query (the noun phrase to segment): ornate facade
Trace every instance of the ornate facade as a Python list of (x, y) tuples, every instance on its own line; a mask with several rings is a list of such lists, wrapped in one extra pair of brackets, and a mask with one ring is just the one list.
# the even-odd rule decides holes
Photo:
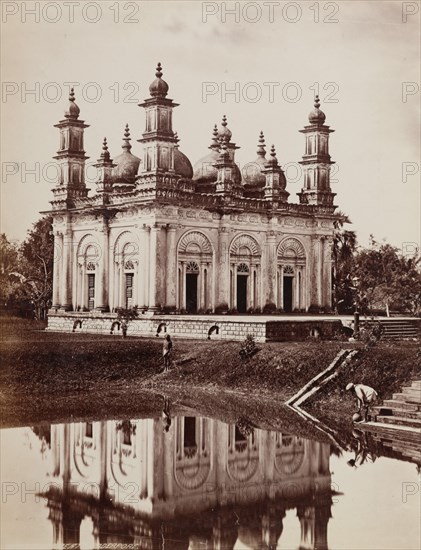
[(327, 309), (331, 307), (331, 251), (336, 208), (330, 182), (329, 134), (333, 131), (327, 125), (317, 97), (307, 125), (301, 131), (305, 137), (305, 151), (301, 163), (305, 180), (297, 203), (289, 202), (286, 179), (273, 146), (267, 159), (263, 132), (259, 138), (257, 159), (240, 170), (235, 161), (236, 146), (224, 115), (220, 128), (215, 125), (208, 153), (193, 166), (180, 150), (178, 136), (173, 130), (173, 109), (179, 106), (167, 97), (168, 87), (158, 63), (156, 78), (149, 87), (150, 97), (139, 105), (145, 110), (145, 131), (139, 141), (139, 157), (133, 155), (129, 127), (125, 128), (121, 154), (112, 160), (105, 138), (100, 157), (95, 165), (98, 173), (95, 192), (89, 194), (84, 178), (86, 156), (83, 143), (84, 131), (88, 126), (80, 118), (73, 91), (64, 118), (56, 126), (60, 132), (60, 148), (56, 157), (61, 169), (60, 181), (53, 190), (52, 210), (55, 247), (53, 306), (57, 311), (81, 311), (111, 312), (118, 307), (137, 306), (141, 310), (153, 313), (164, 310), (213, 311), (221, 304), (244, 313), (270, 304), (285, 312)]

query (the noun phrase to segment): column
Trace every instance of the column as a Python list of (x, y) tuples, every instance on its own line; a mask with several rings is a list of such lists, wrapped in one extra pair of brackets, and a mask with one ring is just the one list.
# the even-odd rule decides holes
[(314, 548), (315, 522), (315, 508), (310, 506), (306, 507), (302, 506), (297, 506), (297, 517), (299, 518), (301, 530), (300, 544), (300, 548), (309, 550)]
[(237, 308), (237, 274), (236, 265), (232, 263), (231, 267), (232, 273), (232, 294), (231, 298), (232, 302), (232, 306), (233, 308)]
[(61, 308), (65, 311), (72, 311), (71, 292), (72, 280), (71, 282), (72, 271), (71, 267), (72, 263), (72, 230), (68, 221), (63, 240), (63, 259), (62, 266), (61, 289)]
[(149, 233), (150, 229), (147, 225), (143, 225), (140, 230), (140, 245), (142, 253), (141, 258), (142, 263), (140, 267), (139, 280), (139, 287), (138, 302), (140, 307), (144, 309), (148, 306), (149, 300)]
[(184, 261), (182, 262), (181, 281), (181, 296), (182, 298), (180, 306), (181, 310), (186, 308), (186, 265)]
[(158, 310), (158, 306), (156, 302), (157, 286), (157, 250), (158, 232), (160, 231), (160, 227), (155, 224), (151, 227), (149, 243), (150, 241), (149, 266), (149, 305), (148, 309), (153, 312)]
[(134, 263), (134, 278), (132, 294), (133, 292), (133, 305), (134, 307), (139, 305), (139, 298), (138, 300), (139, 293), (139, 289), (138, 291), (139, 285), (139, 281), (138, 283), (139, 275), (139, 263), (136, 259), (133, 263)]
[(166, 295), (165, 304), (167, 307), (176, 308), (177, 273), (177, 261), (176, 238), (176, 226), (170, 223), (167, 227), (167, 239), (166, 262)]
[(222, 226), (219, 230), (219, 246), (218, 255), (216, 263), (216, 270), (219, 271), (219, 276), (215, 276), (214, 284), (218, 281), (217, 305), (226, 303), (226, 304), (230, 305), (230, 282), (229, 259), (229, 237), (228, 228)]
[(301, 305), (300, 304), (300, 269), (297, 265), (295, 268), (295, 285), (296, 289), (295, 294), (295, 303), (294, 308), (296, 309), (300, 309)]
[(282, 265), (280, 267), (280, 306), (282, 309), (283, 311), (284, 307), (284, 269)]
[(113, 264), (114, 275), (114, 279), (113, 284), (114, 282), (113, 291), (113, 307), (114, 311), (118, 306), (119, 308), (119, 264), (118, 262), (115, 258)]
[(57, 231), (54, 234), (54, 245), (53, 284), (52, 305), (55, 309), (60, 307), (60, 263), (62, 260), (63, 247), (62, 244), (62, 234)]
[(276, 249), (276, 236), (272, 230), (267, 236), (266, 244), (267, 282), (267, 289), (266, 298), (269, 303), (275, 303), (276, 268)]
[(202, 263), (200, 266), (200, 287), (199, 285), (200, 291), (200, 308), (205, 309), (206, 307), (206, 297), (205, 299), (206, 281), (207, 277), (205, 275), (206, 264)]
[(124, 308), (126, 307), (125, 285), (124, 268), (124, 258), (122, 257), (119, 264), (119, 302), (118, 306)]
[(325, 241), (324, 271), (323, 281), (324, 283), (324, 305), (331, 309), (332, 305), (332, 249), (333, 241), (332, 237), (328, 237)]
[(251, 266), (249, 279), (250, 281), (249, 288), (250, 286), (249, 306), (252, 308), (256, 307), (255, 306), (255, 288), (254, 284), (255, 274), (255, 268)]
[(320, 238), (318, 242), (318, 259), (317, 282), (317, 287), (318, 305), (321, 306), (323, 305), (323, 267), (324, 243), (324, 239)]
[(107, 221), (103, 218), (100, 236), (101, 255), (98, 262), (98, 292), (96, 298), (96, 310), (103, 312), (109, 311), (108, 294), (108, 288), (109, 276), (108, 272), (109, 244), (109, 230)]

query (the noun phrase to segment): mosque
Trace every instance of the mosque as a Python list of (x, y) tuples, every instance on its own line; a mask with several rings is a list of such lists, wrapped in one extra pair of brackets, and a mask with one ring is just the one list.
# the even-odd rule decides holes
[(285, 174), (277, 158), (274, 145), (267, 154), (263, 131), (259, 135), (257, 156), (240, 171), (235, 161), (236, 146), (225, 115), (220, 126), (215, 125), (207, 153), (193, 165), (178, 145), (179, 139), (173, 128), (173, 109), (179, 105), (168, 97), (169, 86), (163, 78), (162, 66), (158, 63), (155, 78), (149, 87), (150, 96), (138, 105), (145, 110), (145, 130), (138, 142), (139, 157), (133, 154), (129, 126), (125, 126), (121, 153), (112, 159), (105, 139), (97, 163), (96, 189), (90, 193), (84, 179), (86, 156), (84, 148), (84, 130), (89, 127), (81, 118), (73, 89), (63, 118), (55, 127), (60, 131), (60, 148), (55, 157), (60, 167), (59, 181), (53, 191), (52, 209), (55, 250), (52, 312), (63, 317), (70, 312), (95, 314), (99, 318), (120, 308), (138, 307), (138, 311), (149, 316), (165, 313), (212, 313), (229, 309), (243, 314), (268, 310), (282, 312), (328, 311), (332, 303), (332, 246), (335, 220), (339, 219), (330, 185), (329, 134), (334, 131), (326, 124), (318, 96), (302, 132), (305, 139), (304, 154), (300, 162), (305, 179), (297, 203), (290, 202)]

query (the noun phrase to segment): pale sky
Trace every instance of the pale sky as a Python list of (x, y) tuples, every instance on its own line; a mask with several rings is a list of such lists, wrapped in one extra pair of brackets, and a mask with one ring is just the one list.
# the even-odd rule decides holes
[[(83, 1), (73, 2), (74, 21), (69, 23), (70, 7), (62, 6), (61, 15), (55, 2), (39, 2), (39, 22), (29, 13), (23, 13), (21, 2), (2, 2), (2, 229), (11, 239), (22, 239), (41, 211), (49, 208), (53, 184), (54, 170), (46, 168), (59, 147), (59, 132), (52, 126), (64, 117), (69, 87), (63, 83), (76, 83), (76, 101), (81, 110), (80, 118), (91, 126), (85, 131), (85, 148), (92, 163), (100, 156), (102, 137), (107, 136), (112, 158), (120, 154), (124, 125), (130, 125), (134, 155), (141, 153), (137, 140), (144, 130), (144, 113), (136, 104), (148, 96), (148, 87), (154, 76), (156, 63), (160, 61), (170, 89), (168, 96), (181, 105), (174, 112), (174, 129), (178, 131), (181, 149), (193, 163), (208, 152), (213, 124), (226, 115), (235, 142), (240, 146), (236, 158), (240, 166), (255, 159), (259, 131), (263, 129), (268, 147), (274, 142), (280, 164), (291, 166), (286, 175), (291, 181), (296, 175), (293, 163), (300, 161), (304, 150), (304, 136), (298, 132), (308, 121), (317, 82), (327, 124), (336, 130), (331, 136), (330, 153), (338, 168), (332, 186), (338, 207), (350, 216), (361, 244), (367, 245), (370, 233), (408, 251), (408, 243), (420, 244), (420, 91), (419, 3), (390, 1), (288, 2), (238, 2), (237, 14), (224, 13), (224, 8), (235, 9), (235, 2), (160, 1), (132, 2), (113, 2), (87, 2), (92, 6), (82, 12)], [(297, 202), (302, 181), (289, 182), (290, 202)], [(18, 163), (18, 174), (11, 174), (13, 163)], [(224, 88), (240, 93), (223, 95)], [(26, 2), (27, 9), (33, 9), (36, 2)], [(204, 87), (213, 92), (204, 97)]]

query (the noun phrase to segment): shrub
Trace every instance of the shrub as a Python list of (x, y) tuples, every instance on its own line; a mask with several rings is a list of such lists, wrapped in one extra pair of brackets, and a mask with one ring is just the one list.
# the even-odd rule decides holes
[(277, 310), (277, 308), (276, 304), (269, 302), (267, 303), (266, 303), (263, 309), (263, 313), (266, 314), (275, 314)]
[(215, 309), (215, 313), (218, 314), (227, 313), (229, 309), (229, 307), (227, 303), (220, 303), (222, 304), (218, 304)]
[(245, 359), (250, 357), (256, 353), (257, 351), (255, 339), (253, 334), (248, 334), (242, 344), (239, 353), (242, 359)]

